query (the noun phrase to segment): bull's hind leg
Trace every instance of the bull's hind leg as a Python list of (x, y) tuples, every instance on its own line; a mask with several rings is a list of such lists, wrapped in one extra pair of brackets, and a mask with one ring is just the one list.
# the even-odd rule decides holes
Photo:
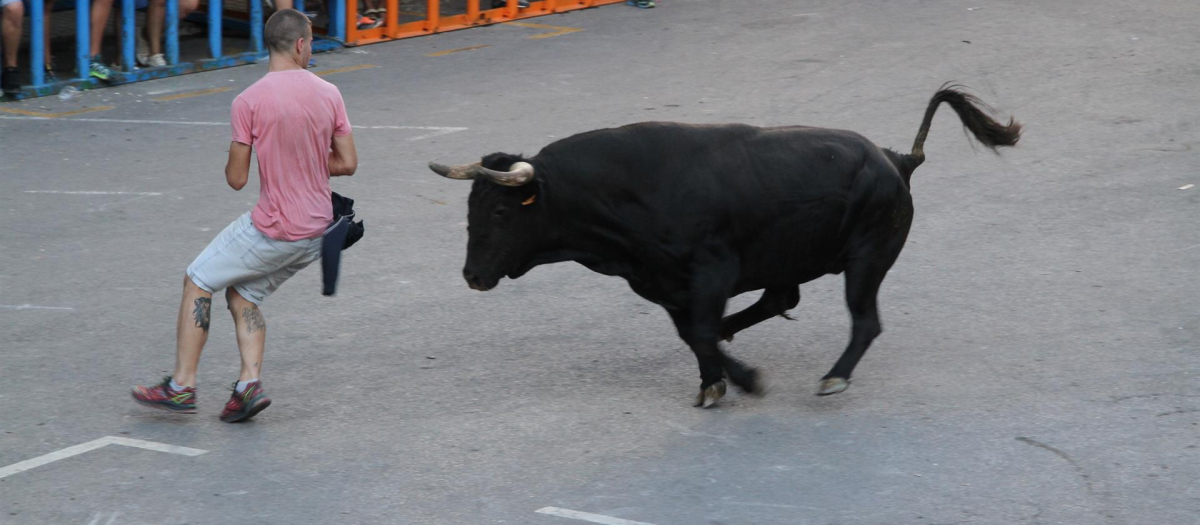
[[(904, 242), (904, 235), (890, 239), (886, 246), (866, 253), (848, 262), (845, 273), (846, 299), (852, 319), (851, 339), (846, 349), (829, 373), (823, 377), (817, 395), (835, 394), (847, 390), (852, 372), (872, 342), (882, 331), (877, 305), (877, 296), (881, 285), (887, 273), (899, 254)], [(907, 233), (907, 226), (902, 233)]]
[(726, 317), (721, 321), (721, 339), (728, 342), (733, 341), (735, 334), (752, 326), (778, 315), (787, 315), (784, 313), (797, 306), (800, 300), (800, 291), (798, 286), (792, 287), (767, 288), (758, 301), (741, 311)]
[(877, 310), (877, 295), (886, 267), (880, 272), (866, 265), (856, 269), (846, 268), (846, 297), (852, 319), (851, 340), (845, 351), (829, 373), (822, 378), (818, 395), (828, 395), (842, 392), (848, 388), (851, 373), (873, 340), (883, 331)]

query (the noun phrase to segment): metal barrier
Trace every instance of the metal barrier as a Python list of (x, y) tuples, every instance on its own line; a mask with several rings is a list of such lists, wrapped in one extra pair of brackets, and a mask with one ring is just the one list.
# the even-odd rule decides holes
[[(164, 56), (168, 65), (160, 67), (137, 67), (135, 60), (136, 0), (114, 0), (114, 7), (119, 8), (118, 33), (119, 64), (108, 82), (90, 77), (91, 0), (74, 0), (75, 24), (76, 69), (69, 79), (48, 83), (42, 66), (45, 56), (44, 3), (35, 0), (28, 3), (30, 23), (29, 42), (30, 84), (22, 87), (21, 92), (5, 96), (9, 100), (57, 94), (65, 88), (87, 89), (128, 83), (256, 62), (267, 56), (263, 40), (263, 0), (246, 0), (247, 12), (226, 10), (225, 0), (207, 0), (207, 17), (202, 14), (204, 5), (188, 19), (208, 25), (208, 58), (181, 62), (179, 38), (179, 0), (166, 0)], [(508, 0), (503, 8), (480, 9), (480, 0), (463, 0), (466, 12), (442, 17), (440, 1), (427, 0), (424, 13), (400, 10), (400, 0), (386, 0), (387, 13), (384, 25), (373, 29), (358, 30), (358, 0), (326, 0), (328, 19), (326, 27), (314, 27), (313, 52), (327, 51), (346, 45), (361, 45), (487, 25), (622, 2), (625, 0), (544, 0), (531, 2), (528, 8), (518, 8), (518, 0)], [(250, 49), (229, 54), (224, 49), (226, 30), (248, 35)], [(304, 11), (304, 0), (294, 0), (294, 7)], [(401, 23), (400, 15), (413, 20)]]
[(42, 66), (46, 52), (44, 45), (44, 6), (40, 0), (27, 3), (30, 12), (29, 67), (29, 85), (23, 86), (21, 93), (8, 95), (7, 99), (18, 99), (55, 94), (68, 87), (83, 89), (122, 84), (256, 62), (267, 55), (262, 37), (263, 13), (261, 0), (249, 0), (248, 20), (242, 25), (249, 36), (250, 50), (225, 55), (223, 44), (225, 24), (230, 21), (223, 17), (223, 0), (208, 0), (207, 17), (200, 17), (208, 26), (208, 57), (187, 62), (180, 61), (178, 0), (166, 0), (164, 27), (164, 55), (167, 65), (162, 67), (137, 67), (135, 60), (135, 34), (136, 0), (114, 0), (114, 8), (119, 8), (118, 35), (119, 59), (110, 80), (103, 81), (90, 77), (91, 0), (75, 0), (75, 43), (76, 67), (72, 77), (58, 82), (48, 83)]
[(375, 29), (357, 30), (358, 13), (356, 0), (347, 0), (345, 45), (361, 45), (396, 39), (407, 38), (492, 24), (624, 2), (624, 0), (546, 0), (531, 2), (529, 8), (518, 8), (518, 0), (508, 0), (504, 8), (480, 9), (480, 0), (465, 0), (465, 13), (441, 17), (441, 6), (439, 0), (427, 0), (423, 19), (401, 23), (399, 19), (401, 14), (420, 17), (423, 13), (400, 11), (400, 0), (387, 0), (387, 17), (384, 25)]

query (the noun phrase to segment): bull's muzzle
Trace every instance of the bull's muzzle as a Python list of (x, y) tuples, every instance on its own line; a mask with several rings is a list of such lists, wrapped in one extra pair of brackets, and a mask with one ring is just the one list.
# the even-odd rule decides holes
[(474, 290), (486, 292), (494, 288), (498, 283), (494, 281), (488, 282), (473, 272), (467, 269), (464, 269), (463, 274), (466, 281), (469, 287)]

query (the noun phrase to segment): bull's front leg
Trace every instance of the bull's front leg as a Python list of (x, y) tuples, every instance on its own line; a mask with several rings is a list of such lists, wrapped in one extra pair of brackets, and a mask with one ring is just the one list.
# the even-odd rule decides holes
[(726, 394), (725, 376), (729, 378), (734, 384), (747, 393), (758, 394), (762, 391), (757, 371), (724, 354), (719, 345), (722, 318), (728, 297), (738, 273), (737, 262), (726, 259), (694, 268), (689, 291), (688, 309), (668, 310), (682, 339), (686, 342), (696, 355), (700, 369), (701, 381), (700, 391), (695, 400), (694, 406), (711, 407)]
[(714, 404), (726, 394), (726, 385), (724, 379), (724, 370), (721, 364), (720, 352), (715, 336), (711, 338), (711, 342), (706, 342), (707, 337), (696, 331), (692, 310), (675, 310), (667, 309), (681, 337), (693, 351), (696, 356), (699, 366), (701, 379), (700, 392), (695, 399), (694, 406), (708, 408)]

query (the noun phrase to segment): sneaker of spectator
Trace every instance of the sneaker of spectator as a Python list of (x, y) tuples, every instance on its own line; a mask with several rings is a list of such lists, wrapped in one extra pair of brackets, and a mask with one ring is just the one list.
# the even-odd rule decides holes
[(111, 81), (115, 78), (115, 74), (110, 67), (104, 64), (102, 55), (97, 54), (91, 57), (91, 61), (89, 67), (89, 76), (105, 82)]
[(145, 35), (144, 27), (142, 31), (138, 31), (136, 35), (136, 41), (135, 60), (138, 66), (148, 66), (148, 60), (150, 56), (149, 41)]
[[(507, 6), (507, 0), (492, 0), (492, 8), (502, 8)], [(528, 0), (518, 0), (517, 5), (520, 8), (528, 8), (530, 5)]]
[(377, 28), (384, 24), (383, 20), (364, 15), (360, 17), (357, 26), (358, 30), (364, 30)]
[(2, 79), (0, 79), (0, 88), (5, 95), (13, 95), (21, 92), (21, 84), (18, 78), (19, 70), (17, 67), (7, 67), (3, 67), (2, 75)]
[(382, 4), (384, 0), (363, 0), (359, 8), (365, 8), (362, 12), (364, 16), (371, 18), (380, 22), (380, 25), (386, 23), (387, 13), (386, 8)]

